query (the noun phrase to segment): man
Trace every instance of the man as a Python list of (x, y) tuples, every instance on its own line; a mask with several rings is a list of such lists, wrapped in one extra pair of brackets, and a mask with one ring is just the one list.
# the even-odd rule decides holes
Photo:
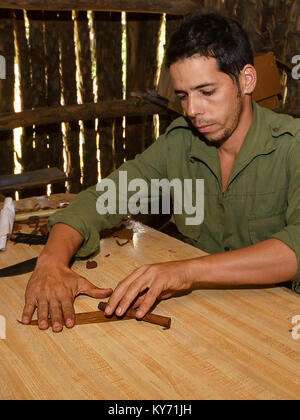
[[(26, 289), (26, 302), (22, 319), (24, 323), (30, 322), (33, 313), (37, 307), (40, 329), (48, 328), (48, 314), (50, 314), (54, 331), (60, 331), (64, 325), (71, 328), (74, 323), (73, 300), (80, 292), (96, 298), (110, 297), (106, 313), (122, 315), (133, 302), (139, 307), (136, 317), (143, 317), (156, 300), (171, 296), (178, 291), (206, 285), (265, 285), (284, 282), (293, 279), (293, 289), (299, 292), (300, 224), (300, 194), (299, 190), (300, 168), (300, 122), (289, 116), (276, 114), (255, 104), (250, 97), (256, 86), (256, 76), (251, 48), (246, 35), (235, 21), (214, 14), (194, 16), (187, 20), (173, 36), (167, 51), (167, 62), (175, 91), (180, 99), (187, 118), (182, 117), (173, 122), (164, 135), (142, 154), (121, 166), (120, 170), (126, 172), (129, 180), (143, 177), (149, 185), (152, 179), (205, 179), (205, 208), (204, 223), (189, 227), (185, 222), (185, 214), (174, 214), (174, 220), (178, 228), (191, 244), (213, 255), (182, 261), (145, 265), (137, 269), (120, 283), (112, 294), (112, 289), (99, 289), (69, 269), (69, 263), (73, 255), (87, 256), (93, 253), (99, 245), (99, 232), (118, 223), (123, 216), (118, 214), (101, 216), (97, 213), (96, 202), (101, 193), (94, 186), (81, 193), (68, 208), (57, 213), (49, 219), (50, 236)], [(118, 170), (108, 177), (118, 185)]]

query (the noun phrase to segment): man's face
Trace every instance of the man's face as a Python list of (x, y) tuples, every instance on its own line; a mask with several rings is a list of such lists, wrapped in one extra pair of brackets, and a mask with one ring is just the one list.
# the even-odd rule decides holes
[(174, 63), (170, 66), (170, 72), (175, 92), (180, 99), (183, 108), (195, 128), (204, 135), (207, 141), (217, 143), (221, 143), (228, 139), (238, 127), (243, 107), (242, 99), (237, 84), (233, 82), (230, 76), (218, 70), (217, 62), (215, 58), (208, 58), (200, 56), (194, 56)]

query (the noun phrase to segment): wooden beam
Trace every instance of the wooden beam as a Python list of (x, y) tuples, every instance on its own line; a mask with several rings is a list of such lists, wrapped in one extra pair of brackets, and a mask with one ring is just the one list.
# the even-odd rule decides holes
[(37, 108), (16, 113), (4, 113), (0, 114), (0, 131), (9, 130), (21, 127), (26, 127), (34, 125), (38, 125), (85, 120), (89, 120), (97, 118), (117, 118), (123, 116), (139, 116), (159, 114), (167, 114), (172, 112), (161, 106), (145, 102), (137, 99), (129, 99), (127, 100), (118, 100), (104, 101), (97, 103), (91, 103), (76, 105), (68, 105), (56, 107), (49, 107)]
[(112, 0), (54, 0), (6, 0), (4, 1), (0, 1), (0, 8), (11, 9), (42, 10), (83, 10), (106, 11), (122, 11), (133, 12), (156, 13), (165, 13), (175, 15), (182, 15), (200, 10), (200, 1), (196, 0)]
[(62, 171), (55, 167), (31, 171), (30, 171), (15, 175), (15, 174), (0, 176), (0, 189), (1, 193), (20, 190), (27, 189), (40, 186), (46, 186), (47, 184), (51, 184), (63, 182), (67, 179), (66, 175)]

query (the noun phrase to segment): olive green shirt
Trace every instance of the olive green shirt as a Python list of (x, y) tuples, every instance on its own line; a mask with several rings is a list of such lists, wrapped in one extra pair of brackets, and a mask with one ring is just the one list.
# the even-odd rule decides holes
[[(197, 225), (186, 225), (187, 214), (174, 214), (172, 217), (178, 229), (187, 239), (189, 243), (211, 254), (237, 249), (271, 238), (281, 240), (296, 253), (298, 265), (298, 272), (292, 284), (294, 290), (300, 293), (300, 120), (287, 115), (278, 114), (262, 107), (253, 102), (253, 121), (234, 163), (227, 185), (226, 190), (222, 193), (222, 181), (219, 158), (216, 147), (207, 143), (203, 137), (193, 129), (188, 120), (183, 117), (176, 119), (160, 137), (148, 149), (131, 161), (126, 162), (108, 177), (118, 183), (118, 170), (127, 171), (128, 182), (133, 179), (142, 178), (150, 185), (152, 179), (194, 179), (204, 179), (204, 222)], [(79, 194), (67, 208), (59, 211), (50, 217), (48, 225), (50, 230), (55, 223), (64, 223), (76, 229), (85, 239), (76, 256), (81, 257), (91, 255), (99, 246), (99, 232), (104, 229), (114, 227), (125, 215), (98, 215), (96, 208), (96, 202), (101, 192), (97, 191), (96, 186), (92, 186)]]

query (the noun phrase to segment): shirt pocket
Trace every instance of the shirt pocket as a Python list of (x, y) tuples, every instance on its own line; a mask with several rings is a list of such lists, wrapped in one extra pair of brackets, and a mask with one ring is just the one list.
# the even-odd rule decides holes
[(265, 240), (269, 238), (274, 234), (282, 230), (286, 225), (286, 209), (277, 214), (267, 217), (252, 219), (248, 219), (248, 224), (250, 239), (252, 244), (254, 244)]

